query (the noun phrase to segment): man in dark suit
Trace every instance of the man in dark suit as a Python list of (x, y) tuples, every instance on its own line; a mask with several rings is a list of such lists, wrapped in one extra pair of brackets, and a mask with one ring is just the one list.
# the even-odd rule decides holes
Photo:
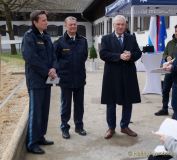
[(120, 124), (121, 128), (121, 132), (126, 134), (130, 136), (136, 137), (138, 135), (128, 127), (130, 122), (132, 110), (132, 104), (141, 102), (138, 82), (137, 77), (135, 64), (134, 62), (140, 58), (142, 53), (139, 48), (135, 37), (129, 34), (125, 33), (126, 25), (126, 20), (124, 16), (118, 15), (113, 20), (113, 26), (115, 31), (111, 34), (103, 36), (101, 43), (100, 58), (105, 62), (103, 80), (102, 91), (101, 104), (107, 104), (107, 122), (109, 128), (105, 135), (105, 139), (109, 139), (114, 135), (116, 126), (116, 104), (122, 105), (122, 118)]
[(74, 106), (74, 114), (75, 132), (79, 134), (80, 135), (85, 136), (86, 132), (83, 127), (84, 127), (83, 121), (84, 107), (84, 86), (86, 83), (86, 77), (85, 62), (87, 58), (88, 54), (87, 42), (86, 38), (82, 36), (77, 33), (77, 19), (74, 17), (70, 16), (65, 19), (65, 23), (66, 31), (63, 36), (58, 39), (55, 43), (54, 46), (58, 61), (58, 74), (60, 78), (60, 80), (59, 84), (61, 88), (61, 124), (62, 136), (65, 140), (70, 138), (70, 136), (69, 132), (70, 126), (68, 123), (70, 119), (71, 115), (71, 110), (72, 98), (73, 96)]

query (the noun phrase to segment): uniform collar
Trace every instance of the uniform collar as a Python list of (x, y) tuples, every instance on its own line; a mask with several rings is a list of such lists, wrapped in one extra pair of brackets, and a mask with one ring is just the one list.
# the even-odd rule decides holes
[[(67, 33), (66, 31), (64, 34), (64, 38), (67, 40), (71, 39), (71, 38)], [(77, 32), (74, 39), (76, 40), (81, 38), (81, 37)]]
[(76, 39), (76, 35), (72, 36), (71, 36), (67, 33), (71, 40), (72, 37), (74, 41)]
[[(36, 25), (32, 25), (31, 28), (35, 34), (40, 35), (41, 35), (41, 31), (40, 33), (39, 30), (34, 26)], [(43, 33), (44, 35), (48, 33), (44, 30)]]

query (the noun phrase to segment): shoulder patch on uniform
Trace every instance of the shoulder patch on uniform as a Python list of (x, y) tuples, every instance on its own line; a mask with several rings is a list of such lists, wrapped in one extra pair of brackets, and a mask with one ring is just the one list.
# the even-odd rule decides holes
[(59, 42), (58, 41), (64, 36), (60, 36), (52, 42), (55, 44)]
[(54, 40), (56, 41), (61, 40), (59, 39), (63, 38), (63, 36), (59, 36), (58, 39)]
[(32, 29), (30, 29), (26, 32), (29, 33), (33, 32), (32, 31)]
[(87, 39), (87, 38), (81, 35), (82, 38)]

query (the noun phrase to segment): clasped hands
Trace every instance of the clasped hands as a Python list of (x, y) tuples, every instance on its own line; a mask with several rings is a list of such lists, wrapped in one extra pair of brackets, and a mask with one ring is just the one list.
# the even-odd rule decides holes
[(163, 69), (166, 71), (171, 71), (172, 67), (173, 60), (169, 55), (167, 58), (167, 63), (166, 61), (163, 65)]
[(51, 68), (49, 71), (48, 76), (52, 79), (54, 79), (58, 77), (56, 73), (56, 69), (55, 68)]
[(131, 57), (131, 52), (130, 51), (126, 51), (126, 50), (120, 55), (120, 59), (121, 59), (125, 61), (129, 61)]

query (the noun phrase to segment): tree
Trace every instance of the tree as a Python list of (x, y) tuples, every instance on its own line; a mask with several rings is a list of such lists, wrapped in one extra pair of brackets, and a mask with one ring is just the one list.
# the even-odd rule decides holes
[[(5, 18), (6, 20), (7, 29), (6, 32), (8, 33), (10, 41), (11, 40), (15, 40), (14, 33), (12, 25), (12, 14), (13, 12), (17, 12), (21, 10), (23, 8), (35, 2), (32, 0), (0, 0), (0, 12), (1, 16)], [(17, 52), (15, 44), (11, 44), (11, 54), (17, 54)]]
[(97, 59), (97, 53), (95, 48), (93, 44), (92, 47), (91, 46), (90, 51), (89, 58), (93, 60), (93, 62), (96, 57)]

